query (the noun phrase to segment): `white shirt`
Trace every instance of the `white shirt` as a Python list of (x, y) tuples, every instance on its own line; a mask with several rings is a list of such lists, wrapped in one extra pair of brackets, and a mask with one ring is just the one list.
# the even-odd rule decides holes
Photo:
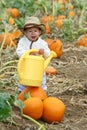
[[(21, 54), (23, 54), (30, 49), (31, 41), (25, 36), (23, 37), (22, 37), (19, 41), (16, 51), (17, 54), (19, 58), (23, 55)], [(31, 49), (44, 49), (44, 56), (47, 57), (50, 55), (50, 48), (49, 50), (48, 45), (45, 41), (40, 38), (36, 41), (34, 42), (33, 43)]]

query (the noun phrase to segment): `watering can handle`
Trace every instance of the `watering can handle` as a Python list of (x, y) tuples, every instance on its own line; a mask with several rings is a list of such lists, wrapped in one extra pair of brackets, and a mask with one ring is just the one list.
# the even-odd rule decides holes
[(40, 51), (36, 49), (32, 49), (28, 51), (28, 55), (29, 54), (32, 52), (38, 52)]
[(47, 67), (50, 61), (53, 57), (57, 57), (57, 54), (53, 51), (51, 51), (50, 56), (45, 60), (44, 69), (44, 71)]
[(21, 57), (18, 62), (18, 65), (17, 70), (20, 78), (21, 78), (23, 74), (22, 71), (24, 67), (23, 68), (23, 64), (22, 64), (25, 59), (25, 57), (31, 53), (32, 52), (39, 52), (39, 50), (35, 49), (31, 49), (27, 51), (26, 51)]

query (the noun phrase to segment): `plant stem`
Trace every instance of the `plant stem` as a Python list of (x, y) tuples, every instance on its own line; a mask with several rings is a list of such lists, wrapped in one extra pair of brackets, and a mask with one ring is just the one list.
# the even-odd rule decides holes
[(46, 130), (44, 126), (45, 125), (40, 124), (40, 123), (29, 116), (26, 115), (22, 113), (22, 115), (23, 117), (28, 119), (35, 123), (35, 124), (39, 126), (39, 129), (37, 130)]
[(57, 2), (55, 1), (53, 1), (53, 16), (55, 17), (57, 14)]
[(12, 66), (8, 66), (3, 68), (0, 70), (0, 73), (7, 69), (12, 68), (18, 69), (16, 68), (18, 67)]
[(83, 9), (80, 16), (79, 23), (79, 28), (83, 28), (82, 24), (83, 26), (84, 14), (85, 10), (85, 6), (84, 4)]
[(6, 76), (3, 74), (1, 76), (0, 74), (0, 79), (2, 79)]
[(2, 67), (7, 66), (9, 64), (14, 63), (18, 63), (18, 60), (14, 60), (7, 62), (5, 64), (4, 63)]

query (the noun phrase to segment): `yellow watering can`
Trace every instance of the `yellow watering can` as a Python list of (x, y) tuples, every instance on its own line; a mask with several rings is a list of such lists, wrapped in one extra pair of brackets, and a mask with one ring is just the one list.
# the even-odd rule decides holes
[(38, 50), (34, 49), (30, 49), (32, 50), (29, 50), (23, 54), (21, 58), (19, 59), (18, 66), (18, 76), (20, 84), (27, 86), (41, 86), (43, 78), (43, 76), (44, 72), (47, 67), (49, 63), (52, 58), (57, 56), (55, 52), (53, 51), (52, 50), (50, 56), (46, 59), (44, 58), (40, 55), (36, 56), (34, 55), (30, 55), (31, 52), (38, 52)]

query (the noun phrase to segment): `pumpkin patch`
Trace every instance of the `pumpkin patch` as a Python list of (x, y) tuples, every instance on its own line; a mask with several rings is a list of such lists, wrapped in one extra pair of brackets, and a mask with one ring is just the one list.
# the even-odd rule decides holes
[[(0, 0), (0, 60), (0, 128), (3, 130), (37, 130), (87, 130), (87, 81), (86, 83), (87, 77), (87, 0), (26, 0)], [(23, 31), (23, 27), (26, 18), (31, 16), (36, 16), (41, 20), (41, 24), (45, 24), (45, 30), (42, 36), (41, 34), (42, 39), (46, 41), (49, 47), (52, 51), (56, 52), (57, 57), (52, 60), (48, 67), (44, 69), (46, 73), (47, 79), (47, 92), (43, 91), (41, 87), (36, 87), (38, 86), (33, 87), (29, 86), (24, 89), (21, 93), (18, 93), (18, 84), (19, 84), (17, 72), (17, 66), (19, 58), (17, 57), (16, 50), (17, 45), (20, 38), (24, 35)], [(40, 69), (35, 74), (37, 78), (40, 70)], [(33, 65), (36, 66), (34, 63), (31, 67), (31, 73), (33, 70)], [(67, 104), (67, 110), (65, 109)], [(24, 66), (29, 66), (28, 64)], [(22, 69), (19, 71), (22, 72)], [(26, 47), (26, 40), (25, 45)]]

